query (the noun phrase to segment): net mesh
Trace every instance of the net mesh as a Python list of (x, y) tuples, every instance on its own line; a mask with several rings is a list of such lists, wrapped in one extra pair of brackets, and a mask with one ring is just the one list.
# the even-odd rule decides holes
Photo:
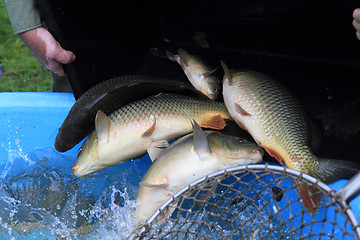
[[(210, 175), (186, 187), (167, 202), (142, 226), (130, 235), (128, 239), (359, 239), (355, 229), (359, 227), (357, 221), (352, 220), (347, 214), (349, 207), (334, 200), (334, 190), (308, 176), (282, 167), (262, 165), (256, 166), (237, 168), (228, 170)], [(321, 205), (317, 213), (312, 215), (307, 212), (305, 208), (297, 187), (300, 184), (315, 187), (322, 198)]]

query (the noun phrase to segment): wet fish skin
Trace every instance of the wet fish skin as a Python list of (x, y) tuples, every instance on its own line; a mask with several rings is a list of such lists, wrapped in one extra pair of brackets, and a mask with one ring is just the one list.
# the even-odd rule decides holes
[(163, 95), (152, 97), (129, 104), (112, 113), (108, 117), (100, 111), (97, 115), (95, 122), (96, 128), (85, 141), (83, 145), (73, 169), (74, 174), (79, 177), (82, 177), (110, 166), (124, 162), (148, 152), (151, 157), (156, 156), (160, 147), (165, 147), (168, 145), (167, 140), (175, 138), (191, 132), (192, 128), (190, 120), (195, 119), (201, 126), (216, 129), (221, 129), (225, 127), (224, 119), (231, 119), (231, 118), (223, 102), (197, 99), (185, 96), (170, 94), (163, 94)]
[[(264, 148), (267, 152), (281, 163), (285, 163), (287, 167), (300, 171), (319, 179), (326, 183), (335, 181), (347, 175), (351, 175), (358, 170), (358, 165), (350, 162), (335, 160), (323, 159), (316, 156), (312, 148), (311, 124), (300, 101), (296, 98), (282, 85), (264, 74), (254, 71), (249, 70), (241, 71), (229, 71), (226, 65), (222, 62), (225, 73), (223, 83), (223, 91), (224, 101), (230, 114), (238, 125), (249, 132), (257, 143)], [(321, 194), (313, 198), (316, 207), (311, 202), (309, 198), (303, 202), (309, 213), (315, 213), (321, 200)], [(301, 195), (306, 195), (307, 190), (299, 188)]]
[(174, 80), (148, 76), (134, 75), (129, 75), (110, 79), (96, 85), (84, 93), (75, 103), (72, 107), (57, 134), (55, 142), (55, 149), (60, 152), (65, 152), (72, 148), (87, 136), (94, 130), (94, 121), (97, 111), (100, 110), (107, 114), (109, 114), (121, 107), (127, 104), (162, 92), (183, 94), (193, 96), (197, 96), (198, 92), (188, 83)]
[(211, 69), (199, 56), (189, 54), (186, 50), (182, 49), (178, 49), (178, 54), (175, 58), (182, 68), (185, 74), (194, 87), (207, 96), (212, 100), (216, 100), (220, 92), (220, 80), (213, 74), (217, 69)]
[(209, 64), (204, 61), (199, 55), (189, 54), (185, 49), (178, 49), (178, 54), (175, 55), (169, 51), (165, 54), (157, 49), (149, 49), (155, 56), (166, 58), (175, 61), (180, 65), (188, 79), (194, 87), (196, 89), (201, 92), (211, 100), (216, 100), (220, 94), (221, 84), (220, 79), (213, 73), (217, 70), (210, 68)]
[[(196, 180), (211, 173), (230, 167), (249, 164), (254, 164), (261, 161), (263, 153), (261, 148), (255, 144), (251, 143), (239, 138), (226, 135), (215, 132), (204, 132), (198, 125), (194, 125), (194, 133), (191, 133), (176, 141), (161, 153), (156, 160), (151, 165), (140, 184), (136, 199), (141, 203), (136, 214), (139, 221), (143, 222), (154, 214), (157, 209), (179, 190)], [(166, 215), (170, 216), (173, 211), (169, 211)]]

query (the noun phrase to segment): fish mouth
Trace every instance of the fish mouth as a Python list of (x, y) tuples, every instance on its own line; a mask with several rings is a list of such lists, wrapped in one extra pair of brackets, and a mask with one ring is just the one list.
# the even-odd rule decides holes
[(264, 149), (259, 147), (258, 149), (254, 150), (253, 151), (254, 154), (257, 155), (255, 154), (260, 154), (262, 158), (264, 154)]
[(252, 162), (255, 163), (261, 162), (263, 160), (263, 156), (264, 152), (263, 149), (259, 148), (255, 149), (254, 149), (245, 157), (244, 158), (244, 159), (248, 159), (247, 160)]
[(256, 161), (256, 163), (261, 162), (263, 160), (264, 150), (261, 148), (257, 148), (259, 149), (254, 149), (252, 152), (252, 159)]
[(244, 158), (246, 158), (253, 161), (258, 161), (262, 160), (264, 154), (264, 150), (261, 148), (257, 148), (255, 149), (254, 149), (247, 153)]
[(85, 177), (88, 175), (83, 175), (79, 174), (78, 169), (79, 171), (80, 166), (76, 165), (74, 165), (72, 169), (72, 170), (76, 177), (83, 178), (81, 177)]
[(101, 170), (108, 167), (113, 166), (111, 165), (107, 165), (99, 164), (99, 162), (95, 162), (97, 161), (83, 164), (75, 164), (72, 169), (72, 170), (75, 175), (76, 176), (80, 178), (85, 177), (88, 175)]

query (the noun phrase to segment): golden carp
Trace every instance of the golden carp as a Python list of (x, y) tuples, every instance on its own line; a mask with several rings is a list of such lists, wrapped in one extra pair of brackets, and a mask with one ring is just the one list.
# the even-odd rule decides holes
[[(254, 164), (262, 161), (262, 157), (263, 153), (261, 148), (255, 144), (246, 141), (239, 138), (221, 134), (216, 132), (204, 132), (196, 122), (194, 122), (194, 133), (189, 134), (176, 141), (161, 153), (156, 160), (151, 165), (140, 184), (136, 199), (139, 201), (140, 205), (137, 212), (137, 217), (140, 222), (143, 222), (154, 214), (156, 210), (172, 196), (184, 187), (196, 180), (211, 173), (227, 168), (241, 165)], [(168, 211), (167, 215), (171, 215), (172, 211)]]
[[(357, 166), (351, 162), (318, 158), (314, 153), (312, 147), (313, 140), (311, 134), (311, 124), (299, 100), (294, 97), (286, 88), (276, 81), (261, 73), (254, 71), (230, 71), (223, 61), (221, 63), (224, 69), (225, 75), (223, 81), (223, 91), (224, 101), (230, 114), (238, 125), (249, 132), (256, 142), (281, 163), (285, 163), (287, 167), (303, 172), (327, 183), (337, 180), (349, 174), (353, 174), (356, 170)], [(303, 196), (303, 203), (308, 212), (312, 214), (316, 213), (321, 202), (321, 194), (313, 191), (313, 189), (307, 189), (302, 185), (298, 185), (299, 193)], [(308, 191), (312, 192), (309, 196)]]
[(184, 135), (192, 131), (191, 120), (194, 119), (203, 127), (214, 129), (223, 129), (226, 125), (224, 119), (231, 119), (224, 103), (206, 100), (202, 100), (178, 95), (164, 94), (135, 102), (127, 105), (107, 116), (100, 111), (97, 113), (95, 121), (95, 129), (84, 142), (73, 169), (74, 174), (79, 177), (82, 177), (110, 166), (130, 160), (148, 152), (151, 158), (154, 158), (160, 150), (159, 148), (168, 146), (168, 140)]
[(150, 49), (153, 54), (160, 57), (164, 57), (177, 62), (181, 67), (189, 80), (194, 87), (196, 89), (212, 100), (216, 100), (220, 92), (220, 79), (212, 73), (216, 72), (216, 68), (212, 70), (199, 56), (189, 54), (186, 50), (182, 49), (178, 49), (178, 53), (177, 55), (167, 52), (165, 57), (158, 49)]

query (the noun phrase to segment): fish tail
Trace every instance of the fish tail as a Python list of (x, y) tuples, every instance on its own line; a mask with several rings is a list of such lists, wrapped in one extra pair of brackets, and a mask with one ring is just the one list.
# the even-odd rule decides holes
[[(320, 180), (325, 183), (329, 183), (334, 182), (343, 178), (350, 178), (359, 171), (360, 167), (360, 163), (341, 160), (326, 159), (322, 158), (318, 158), (318, 164), (310, 175)], [(299, 192), (305, 208), (308, 213), (312, 215), (316, 214), (321, 204), (322, 194), (320, 190), (316, 187), (296, 181)]]
[(157, 48), (150, 48), (149, 50), (151, 54), (152, 54), (157, 57), (169, 59), (173, 61), (176, 61), (175, 55), (170, 51), (168, 50), (165, 52), (162, 51)]
[(173, 52), (172, 52), (168, 50), (167, 49), (166, 54), (167, 58), (173, 61), (177, 61), (176, 57)]
[(341, 160), (328, 159), (322, 158), (318, 158), (318, 164), (311, 175), (316, 178), (321, 180), (323, 182), (328, 184), (334, 182), (343, 178), (349, 179), (350, 178), (358, 172), (360, 168), (360, 163), (358, 162), (347, 161)]

